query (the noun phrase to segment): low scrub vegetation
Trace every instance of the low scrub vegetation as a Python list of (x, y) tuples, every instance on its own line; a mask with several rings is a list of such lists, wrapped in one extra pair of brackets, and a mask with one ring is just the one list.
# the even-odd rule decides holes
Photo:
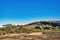
[(17, 26), (10, 24), (6, 24), (8, 25), (3, 25), (2, 29), (1, 27), (0, 30), (0, 35), (10, 34), (14, 34), (27, 33), (28, 34), (34, 32), (42, 32), (44, 34), (54, 34), (58, 33), (59, 35), (60, 31), (60, 28), (56, 27), (55, 29), (50, 28), (50, 29), (39, 28), (41, 29), (37, 28), (24, 28), (24, 25), (17, 25)]

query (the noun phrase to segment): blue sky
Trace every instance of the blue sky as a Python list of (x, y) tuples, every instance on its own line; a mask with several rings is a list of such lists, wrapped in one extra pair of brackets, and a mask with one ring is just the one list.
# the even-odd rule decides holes
[(24, 24), (33, 22), (43, 20), (60, 20), (60, 0), (0, 0), (0, 25), (11, 23), (14, 24)]

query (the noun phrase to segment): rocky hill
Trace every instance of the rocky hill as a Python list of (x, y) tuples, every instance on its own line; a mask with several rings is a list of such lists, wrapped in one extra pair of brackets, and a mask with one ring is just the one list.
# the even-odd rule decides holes
[[(4, 27), (0, 28), (0, 35), (11, 34), (16, 34), (25, 33), (29, 33), (27, 34), (34, 32), (38, 32), (49, 33), (47, 34), (52, 33), (60, 33), (60, 21), (38, 21), (40, 22), (35, 22), (24, 25), (17, 25), (7, 24), (2, 26)], [(46, 29), (48, 30), (45, 30)], [(51, 32), (51, 30), (52, 30), (52, 31)]]
[(43, 24), (41, 25), (47, 25), (47, 24), (52, 26), (53, 27), (57, 27), (57, 25), (60, 29), (60, 21), (41, 21), (37, 22), (34, 22), (26, 25), (33, 25), (31, 24), (39, 25)]

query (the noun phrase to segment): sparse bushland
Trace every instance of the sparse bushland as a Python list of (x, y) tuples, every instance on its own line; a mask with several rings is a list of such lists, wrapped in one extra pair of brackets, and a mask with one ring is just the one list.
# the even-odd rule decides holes
[[(36, 23), (28, 24), (27, 25), (12, 25), (12, 24), (6, 24), (6, 25), (3, 25), (3, 27), (2, 28), (0, 28), (0, 40), (60, 40), (60, 29), (59, 26), (57, 25), (57, 27), (55, 27), (56, 25), (54, 24), (53, 27), (49, 27), (51, 25), (51, 23), (49, 24), (49, 23), (48, 24), (44, 24), (45, 22), (43, 24), (38, 23), (37, 25)], [(47, 27), (44, 27), (44, 26), (47, 26)], [(41, 27), (41, 26), (43, 26)], [(48, 26), (47, 25), (48, 25)]]
[[(60, 31), (60, 28), (59, 27), (53, 28), (55, 29), (50, 28), (46, 29), (48, 28), (41, 28), (37, 27), (31, 28), (25, 28), (25, 26), (23, 25), (16, 25), (18, 26), (10, 24), (6, 24), (5, 26), (4, 24), (2, 28), (0, 28), (0, 35), (10, 34), (14, 34), (27, 33), (28, 34), (34, 32), (42, 32), (44, 34), (54, 34), (58, 33), (59, 35)], [(45, 26), (42, 24), (41, 24), (41, 25)], [(35, 25), (36, 25), (36, 24), (35, 23)]]

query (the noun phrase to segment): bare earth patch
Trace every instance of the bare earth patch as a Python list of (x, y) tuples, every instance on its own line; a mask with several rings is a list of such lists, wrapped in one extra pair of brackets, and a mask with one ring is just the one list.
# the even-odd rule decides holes
[(60, 40), (60, 34), (51, 34), (47, 35), (47, 34), (36, 33), (32, 33), (30, 34), (26, 34), (22, 35), (18, 34), (15, 34), (3, 35), (0, 36), (0, 40)]
[(42, 32), (32, 32), (34, 33), (26, 34), (27, 35), (42, 35)]

